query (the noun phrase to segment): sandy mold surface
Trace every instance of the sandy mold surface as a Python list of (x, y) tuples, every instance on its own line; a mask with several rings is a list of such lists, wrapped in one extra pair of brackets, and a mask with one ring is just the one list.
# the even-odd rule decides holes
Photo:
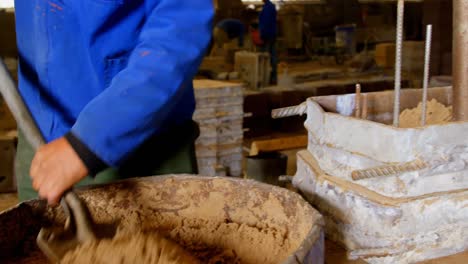
[[(131, 244), (149, 244), (145, 246), (137, 249), (146, 248), (144, 254), (139, 250), (133, 250), (132, 259), (139, 257), (152, 260), (144, 263), (159, 263), (152, 253), (157, 254), (165, 238), (175, 243), (179, 248), (203, 263), (282, 263), (299, 248), (315, 224), (321, 223), (321, 217), (302, 199), (297, 194), (279, 188), (247, 181), (233, 181), (225, 178), (199, 179), (189, 176), (191, 181), (179, 181), (181, 176), (160, 181), (156, 185), (150, 181), (138, 180), (131, 184), (127, 183), (115, 184), (106, 189), (92, 188), (80, 194), (90, 209), (93, 219), (98, 223), (109, 223), (118, 218), (119, 231), (115, 239), (82, 246), (82, 252), (103, 252), (100, 248), (111, 248), (116, 243), (123, 253), (126, 240)], [(60, 212), (51, 212), (50, 218), (60, 222)], [(118, 254), (109, 253), (112, 257), (119, 258)], [(65, 263), (86, 263), (80, 261)], [(96, 263), (106, 263), (92, 259)], [(151, 248), (156, 252), (147, 252)], [(155, 237), (147, 237), (156, 233)]]

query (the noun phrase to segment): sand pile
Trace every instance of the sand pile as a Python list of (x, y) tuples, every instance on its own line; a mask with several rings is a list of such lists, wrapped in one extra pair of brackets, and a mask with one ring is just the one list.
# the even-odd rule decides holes
[[(179, 244), (177, 252), (186, 251), (201, 263), (213, 264), (232, 263), (252, 264), (261, 263), (267, 264), (280, 263), (285, 260), (300, 247), (314, 225), (321, 224), (320, 215), (312, 210), (310, 206), (295, 193), (250, 181), (244, 181), (231, 179), (188, 176), (138, 179), (113, 184), (104, 188), (93, 188), (79, 194), (90, 209), (94, 221), (98, 224), (109, 224), (118, 219), (119, 234), (112, 240), (106, 240), (85, 245), (69, 255), (64, 263), (163, 263), (158, 258), (173, 254), (171, 248), (160, 246), (167, 243), (162, 237)], [(54, 224), (63, 222), (61, 211), (51, 208), (48, 217)], [(151, 237), (157, 231), (161, 237)]]
[(137, 263), (160, 264), (172, 264), (201, 263), (196, 258), (176, 243), (165, 238), (157, 232), (135, 232), (122, 231), (117, 233), (113, 239), (105, 239), (93, 241), (83, 244), (74, 250), (66, 254), (61, 263), (85, 264), (89, 263), (102, 264), (118, 263), (123, 264)]
[[(119, 263), (123, 264), (130, 263), (143, 263), (147, 264), (196, 263), (218, 264), (227, 263), (245, 263), (238, 254), (236, 250), (226, 248), (227, 244), (239, 244), (241, 251), (252, 250), (249, 244), (239, 243), (242, 237), (258, 242), (269, 248), (275, 248), (274, 244), (279, 242), (279, 245), (287, 245), (284, 237), (275, 230), (262, 229), (231, 223), (216, 224), (207, 222), (189, 221), (184, 221), (184, 224), (168, 232), (150, 231), (139, 231), (119, 230), (113, 239), (105, 239), (88, 242), (69, 252), (61, 262), (67, 264), (83, 264), (87, 263), (108, 264)], [(190, 229), (199, 225), (218, 246), (209, 246), (199, 241), (200, 237)], [(275, 259), (267, 255), (260, 255), (255, 257), (262, 259), (262, 263), (274, 263)], [(222, 235), (230, 238), (228, 243), (222, 241)], [(179, 240), (180, 245), (172, 240), (167, 237), (173, 237)]]
[[(435, 99), (431, 99), (433, 100), (427, 102), (426, 125), (430, 125), (441, 124), (449, 122), (452, 120), (452, 107), (450, 106), (448, 107), (440, 103)], [(400, 127), (405, 128), (419, 127), (421, 124), (422, 103), (419, 103), (417, 107), (412, 109), (407, 109), (403, 111), (400, 115)]]
[[(106, 239), (85, 243), (67, 254), (61, 263), (68, 264), (82, 264), (87, 263), (108, 264), (119, 263), (123, 264), (132, 263), (158, 264), (185, 263), (229, 264), (254, 263), (259, 260), (263, 263), (276, 263), (285, 256), (281, 256), (284, 250), (291, 248), (291, 242), (287, 237), (287, 231), (280, 228), (273, 228), (226, 222), (222, 223), (203, 220), (185, 219), (177, 223), (172, 229), (156, 231), (149, 226), (144, 225), (139, 228), (152, 231), (144, 231), (124, 229), (119, 230), (113, 239)], [(253, 248), (252, 245), (262, 245), (262, 248)], [(271, 254), (266, 254), (265, 250), (272, 250)], [(209, 245), (201, 241), (211, 241)]]

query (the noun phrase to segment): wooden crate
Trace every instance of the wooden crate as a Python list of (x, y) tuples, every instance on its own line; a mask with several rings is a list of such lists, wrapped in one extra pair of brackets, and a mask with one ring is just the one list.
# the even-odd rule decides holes
[[(402, 70), (409, 73), (422, 74), (424, 65), (424, 42), (420, 41), (406, 41), (403, 43), (402, 64)], [(378, 66), (385, 68), (394, 68), (395, 64), (395, 43), (383, 43), (376, 46), (375, 57), (376, 62)]]
[(241, 51), (235, 53), (235, 65), (234, 67), (235, 71), (239, 73), (241, 79), (246, 83), (246, 87), (251, 89), (256, 90), (260, 88), (268, 86), (270, 81), (271, 68), (270, 63), (270, 57), (268, 53), (261, 53), (253, 52)]
[(395, 44), (393, 43), (384, 43), (376, 45), (375, 58), (375, 60), (378, 66), (385, 68), (393, 68), (395, 64)]

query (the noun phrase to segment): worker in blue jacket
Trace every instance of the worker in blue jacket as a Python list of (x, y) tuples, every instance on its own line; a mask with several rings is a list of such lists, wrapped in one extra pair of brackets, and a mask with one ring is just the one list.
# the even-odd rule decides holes
[(20, 133), (16, 165), (20, 200), (35, 198), (37, 193), (52, 204), (57, 203), (64, 191), (76, 184), (91, 184), (107, 182), (132, 176), (173, 173), (196, 173), (196, 161), (194, 157), (194, 141), (198, 134), (198, 128), (192, 120), (195, 104), (192, 81), (210, 40), (214, 10), (212, 0), (187, 1), (183, 0), (88, 0), (84, 1), (66, 0), (15, 0), (17, 39), (19, 54), (19, 90), (45, 138), (48, 143), (35, 153)]
[(263, 47), (263, 51), (270, 53), (271, 73), (271, 83), (276, 83), (277, 79), (277, 57), (276, 48), (277, 26), (277, 13), (275, 5), (269, 0), (263, 0), (264, 5), (259, 15), (259, 26), (260, 36), (264, 43)]
[(217, 23), (213, 32), (213, 38), (216, 43), (218, 47), (222, 47), (222, 45), (232, 40), (238, 38), (238, 47), (243, 47), (244, 43), (244, 36), (246, 33), (246, 27), (243, 22), (237, 19), (224, 19)]

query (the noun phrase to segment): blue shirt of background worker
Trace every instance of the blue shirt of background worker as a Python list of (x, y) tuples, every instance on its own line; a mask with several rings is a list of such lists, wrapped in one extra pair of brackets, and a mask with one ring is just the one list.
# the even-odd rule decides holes
[(222, 29), (227, 35), (230, 41), (231, 40), (237, 38), (239, 42), (239, 46), (243, 46), (244, 40), (244, 36), (246, 33), (246, 26), (240, 20), (234, 19), (224, 19), (217, 24), (216, 27)]
[(264, 52), (268, 52), (270, 56), (271, 73), (270, 78), (270, 83), (275, 84), (277, 80), (277, 67), (278, 61), (276, 49), (277, 26), (276, 22), (277, 18), (277, 13), (275, 5), (271, 1), (267, 0), (263, 0), (264, 4), (263, 8), (259, 15), (259, 26), (260, 36), (264, 43), (262, 50)]
[(259, 28), (261, 37), (264, 41), (273, 40), (276, 38), (277, 34), (277, 26), (276, 22), (277, 18), (277, 13), (275, 5), (270, 1), (268, 0), (264, 0), (264, 5), (259, 15)]

